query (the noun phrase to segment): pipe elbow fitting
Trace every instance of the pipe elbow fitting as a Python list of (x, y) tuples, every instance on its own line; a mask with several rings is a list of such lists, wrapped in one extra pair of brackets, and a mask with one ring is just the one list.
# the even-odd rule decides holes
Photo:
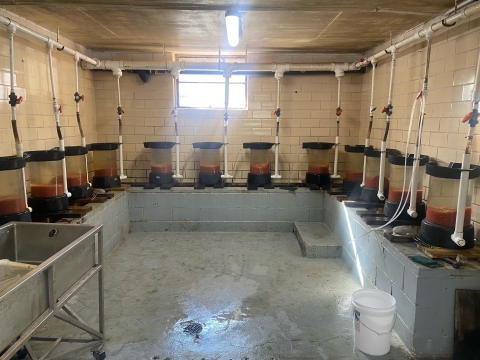
[(466, 245), (466, 241), (463, 238), (462, 233), (455, 233), (451, 235), (451, 240), (456, 244), (461, 247), (463, 247)]
[(418, 216), (418, 212), (417, 214), (416, 209), (409, 208), (407, 211), (407, 213), (410, 217), (415, 218), (419, 217)]
[(382, 201), (386, 200), (385, 199), (385, 197), (384, 193), (379, 191), (377, 194), (378, 199)]

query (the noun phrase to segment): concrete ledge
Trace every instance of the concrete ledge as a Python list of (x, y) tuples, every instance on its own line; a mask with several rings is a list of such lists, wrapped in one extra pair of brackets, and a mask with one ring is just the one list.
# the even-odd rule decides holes
[(293, 232), (293, 222), (283, 221), (274, 222), (252, 221), (147, 221), (145, 222), (132, 222), (130, 225), (130, 232), (163, 232), (167, 231), (174, 232)]
[(302, 252), (302, 256), (309, 258), (341, 258), (342, 246), (328, 227), (322, 223), (316, 223), (294, 222), (293, 228)]
[(409, 350), (417, 356), (448, 356), (453, 354), (455, 289), (480, 289), (480, 263), (472, 261), (457, 271), (447, 264), (442, 268), (430, 269), (411, 261), (408, 255), (424, 255), (416, 247), (414, 243), (392, 243), (383, 237), (382, 230), (374, 231), (356, 213), (356, 209), (347, 208), (333, 196), (325, 195), (325, 222), (338, 239), (342, 245), (342, 258), (359, 282), (366, 288), (376, 288), (391, 294), (396, 299), (398, 316), (394, 329)]
[(125, 190), (121, 192), (114, 192), (115, 196), (103, 203), (93, 203), (88, 206), (92, 206), (92, 210), (81, 219), (77, 219), (72, 223), (103, 224), (104, 228), (104, 254), (105, 258), (117, 247), (124, 238), (129, 229), (129, 219), (128, 194)]

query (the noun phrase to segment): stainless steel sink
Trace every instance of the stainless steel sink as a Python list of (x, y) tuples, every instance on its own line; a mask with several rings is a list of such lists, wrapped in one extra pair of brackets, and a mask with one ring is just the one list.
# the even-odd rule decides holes
[[(0, 259), (39, 265), (35, 269), (28, 272), (10, 286), (0, 292), (0, 354), (0, 360), (7, 360), (14, 356), (24, 345), (28, 351), (32, 351), (28, 344), (29, 339), (36, 340), (34, 333), (43, 323), (53, 316), (85, 331), (93, 338), (87, 344), (83, 338), (81, 349), (94, 349), (94, 355), (97, 359), (104, 342), (103, 297), (103, 245), (102, 226), (30, 223), (14, 222), (0, 227)], [(100, 327), (98, 331), (85, 325), (77, 315), (68, 308), (68, 300), (91, 278), (98, 274), (99, 285), (99, 303)], [(51, 341), (58, 346), (62, 342), (60, 337), (43, 341)], [(59, 358), (47, 355), (45, 359)]]

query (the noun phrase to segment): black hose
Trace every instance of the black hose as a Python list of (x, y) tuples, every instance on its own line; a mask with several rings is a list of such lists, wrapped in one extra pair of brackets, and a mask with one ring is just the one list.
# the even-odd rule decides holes
[(78, 111), (76, 114), (77, 118), (77, 122), (79, 127), (81, 137), (83, 138), (84, 136), (84, 134), (81, 123), (80, 114)]

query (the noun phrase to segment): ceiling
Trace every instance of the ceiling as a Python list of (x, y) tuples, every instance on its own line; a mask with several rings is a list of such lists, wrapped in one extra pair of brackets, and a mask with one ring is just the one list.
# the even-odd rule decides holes
[(237, 48), (255, 50), (336, 53), (363, 53), (386, 40), (442, 13), (454, 6), (454, 0), (362, 0), (210, 0), (127, 0), (78, 0), (12, 1), (0, 0), (0, 6), (54, 32), (59, 28), (60, 35), (95, 51), (160, 51), (164, 45), (169, 52), (175, 49), (209, 49), (228, 48), (225, 30), (225, 10), (236, 8), (242, 13), (243, 37)]

